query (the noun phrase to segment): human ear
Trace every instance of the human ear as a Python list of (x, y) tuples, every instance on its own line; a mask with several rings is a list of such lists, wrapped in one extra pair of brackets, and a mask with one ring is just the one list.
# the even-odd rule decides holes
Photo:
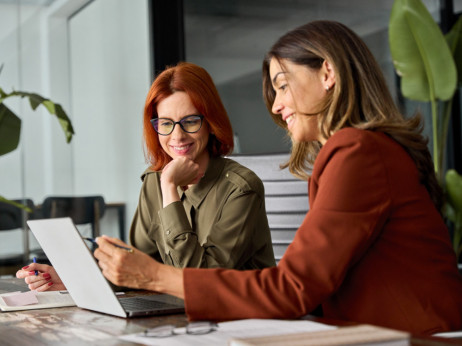
[(321, 68), (322, 76), (322, 81), (326, 91), (328, 91), (334, 87), (335, 83), (335, 73), (332, 65), (326, 60), (324, 60), (324, 61)]

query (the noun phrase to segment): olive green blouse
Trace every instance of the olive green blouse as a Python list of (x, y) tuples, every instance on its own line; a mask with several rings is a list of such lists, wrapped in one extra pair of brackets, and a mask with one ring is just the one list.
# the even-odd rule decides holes
[(270, 233), (265, 208), (263, 184), (256, 174), (231, 159), (220, 158), (211, 158), (205, 174), (199, 183), (184, 191), (178, 188), (181, 201), (174, 202), (163, 208), (160, 180), (161, 173), (147, 169), (142, 176), (142, 185), (138, 206), (130, 230), (130, 241), (132, 245), (162, 262), (177, 267), (197, 267), (210, 268), (217, 267), (241, 269), (258, 269), (275, 265)]

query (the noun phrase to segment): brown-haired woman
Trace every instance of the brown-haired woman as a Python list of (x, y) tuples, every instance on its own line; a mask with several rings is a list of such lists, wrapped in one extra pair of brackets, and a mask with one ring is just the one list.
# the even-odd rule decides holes
[(439, 211), (441, 204), (441, 193), (435, 178), (426, 142), (421, 134), (419, 117), (405, 119), (394, 106), (378, 64), (362, 40), (348, 28), (338, 22), (316, 21), (300, 27), (281, 37), (270, 50), (263, 64), (264, 98), (276, 123), (287, 130), (293, 141), (292, 155), (288, 165), (291, 171), (299, 176), (307, 177), (306, 168), (313, 164), (309, 182), (310, 209), (291, 244), (277, 267), (248, 271), (217, 269), (177, 269), (160, 264), (140, 252), (129, 254), (119, 251), (113, 256), (114, 246), (109, 242), (124, 243), (112, 238), (99, 238), (96, 256), (105, 276), (114, 283), (172, 294), (185, 299), (186, 313), (191, 320), (222, 320), (252, 318), (296, 318), (309, 313), (321, 303), (325, 317), (379, 325), (423, 334), (462, 329), (462, 278), (457, 270), (456, 257), (450, 243), (449, 235)]

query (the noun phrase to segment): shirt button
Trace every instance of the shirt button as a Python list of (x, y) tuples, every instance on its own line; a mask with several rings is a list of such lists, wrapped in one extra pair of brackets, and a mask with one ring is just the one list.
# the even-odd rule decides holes
[(168, 235), (172, 232), (169, 230), (165, 232), (167, 233), (166, 234)]

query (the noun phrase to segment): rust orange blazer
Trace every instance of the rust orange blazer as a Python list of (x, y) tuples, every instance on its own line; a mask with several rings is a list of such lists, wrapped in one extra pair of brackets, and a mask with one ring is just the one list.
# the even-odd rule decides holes
[(253, 318), (273, 318), (294, 319), (309, 313), (321, 303), (326, 317), (372, 324), (425, 334), (462, 328), (462, 278), (458, 271), (447, 228), (424, 187), (418, 180), (418, 173), (414, 162), (402, 147), (383, 133), (348, 128), (339, 131), (328, 140), (317, 157), (309, 184), (310, 209), (278, 266), (261, 270), (243, 271), (216, 269), (184, 269), (184, 284), (186, 312), (191, 320), (223, 320)]

